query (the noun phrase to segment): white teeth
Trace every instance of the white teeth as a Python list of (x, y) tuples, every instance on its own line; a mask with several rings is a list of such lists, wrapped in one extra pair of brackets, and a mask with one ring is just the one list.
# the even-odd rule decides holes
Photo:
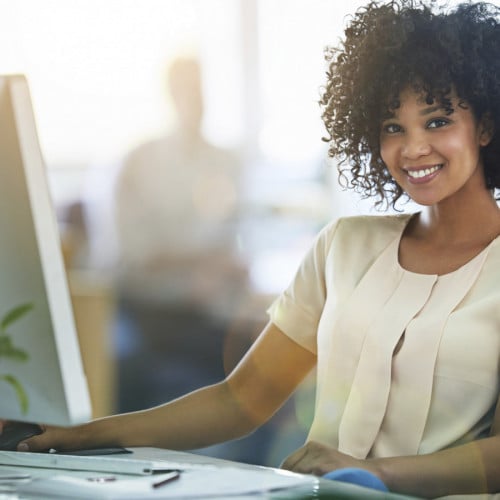
[(431, 174), (435, 172), (440, 169), (443, 165), (436, 165), (432, 167), (420, 170), (412, 170), (414, 171), (408, 170), (407, 172), (410, 177), (415, 178), (422, 178)]

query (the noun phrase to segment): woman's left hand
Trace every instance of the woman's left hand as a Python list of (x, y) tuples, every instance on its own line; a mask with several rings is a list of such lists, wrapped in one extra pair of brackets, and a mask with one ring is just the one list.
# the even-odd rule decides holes
[(334, 448), (315, 441), (310, 441), (287, 457), (280, 467), (294, 472), (310, 474), (320, 476), (337, 469), (349, 467), (361, 468), (372, 472), (376, 472), (369, 466), (369, 462), (365, 460), (356, 459), (351, 456), (340, 452)]

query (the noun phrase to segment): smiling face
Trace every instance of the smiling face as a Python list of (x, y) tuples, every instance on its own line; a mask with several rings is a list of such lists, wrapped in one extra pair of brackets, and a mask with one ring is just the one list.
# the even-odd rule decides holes
[(380, 134), (380, 151), (381, 157), (394, 179), (401, 187), (416, 203), (428, 206), (437, 204), (454, 196), (468, 193), (470, 189), (486, 191), (482, 164), (480, 156), (480, 148), (488, 144), (492, 136), (482, 122), (478, 123), (470, 107), (465, 105), (452, 93), (450, 97), (452, 113), (436, 102), (428, 104), (423, 96), (407, 89), (399, 97), (400, 106), (393, 111), (393, 116), (383, 121)]

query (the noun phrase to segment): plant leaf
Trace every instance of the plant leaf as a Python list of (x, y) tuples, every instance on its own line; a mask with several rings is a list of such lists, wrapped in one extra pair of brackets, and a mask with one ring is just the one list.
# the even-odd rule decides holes
[(12, 342), (9, 336), (7, 335), (1, 335), (0, 333), (0, 351), (2, 351), (10, 349), (12, 346)]
[(0, 357), (10, 357), (10, 354), (13, 348), (12, 342), (9, 336), (5, 335), (0, 335)]
[(29, 360), (29, 354), (24, 350), (17, 347), (13, 346), (11, 339), (8, 335), (0, 335), (0, 358), (4, 357), (11, 359), (15, 361), (19, 361), (23, 362)]
[(17, 362), (26, 362), (29, 358), (29, 356), (26, 351), (13, 347), (12, 349), (8, 350), (0, 350), (0, 357), (6, 358)]
[(1, 330), (5, 330), (8, 326), (22, 317), (27, 313), (34, 307), (34, 303), (26, 303), (21, 305), (20, 305), (13, 308), (5, 314), (0, 325)]
[(10, 375), (1, 375), (0, 380), (2, 380), (9, 384), (15, 391), (23, 414), (27, 413), (29, 405), (28, 397), (23, 387), (19, 381), (14, 376)]
[(20, 349), (16, 347), (13, 347), (10, 351), (7, 356), (11, 359), (17, 361), (23, 362), (28, 360), (30, 358), (29, 357), (28, 353), (24, 350)]

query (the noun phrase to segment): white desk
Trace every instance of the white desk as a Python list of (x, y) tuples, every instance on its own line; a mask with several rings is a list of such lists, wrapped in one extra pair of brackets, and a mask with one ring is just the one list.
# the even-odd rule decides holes
[[(370, 499), (408, 500), (413, 497), (384, 493), (362, 487), (305, 476), (295, 475), (292, 479), (292, 487), (270, 491), (263, 491), (259, 484), (266, 484), (284, 473), (275, 469), (242, 464), (188, 453), (152, 448), (136, 448), (130, 457), (189, 464), (197, 467), (182, 474), (180, 479), (155, 490), (148, 498), (193, 498), (198, 499), (215, 498), (239, 500), (252, 498), (267, 499)], [(85, 486), (91, 483), (86, 481), (90, 477), (110, 476), (106, 474), (29, 468), (24, 469), (16, 467), (8, 470), (30, 473), (34, 478), (50, 478), (57, 475), (76, 480)], [(98, 490), (100, 484), (95, 484), (94, 494), (80, 494), (83, 490), (78, 491), (78, 483), (57, 498), (106, 498), (104, 495), (97, 495), (104, 490)], [(37, 484), (35, 480), (32, 484), (33, 489), (31, 494), (23, 493), (16, 495), (3, 497), (0, 482), (0, 499), (31, 499), (56, 498), (54, 495), (42, 495), (33, 487)], [(182, 491), (182, 480), (189, 481), (189, 490), (197, 492), (188, 497), (182, 497), (174, 492)], [(227, 496), (226, 484), (234, 490), (236, 481), (240, 481), (241, 493)], [(118, 476), (115, 485), (120, 481), (140, 480), (145, 481), (145, 477), (129, 476)], [(124, 492), (124, 498), (146, 498), (140, 495), (132, 497), (130, 490)], [(0, 471), (4, 471), (7, 466), (0, 466)], [(207, 497), (207, 491), (212, 491), (211, 495)], [(112, 498), (122, 498), (113, 494)], [(220, 490), (214, 494), (214, 488)]]

